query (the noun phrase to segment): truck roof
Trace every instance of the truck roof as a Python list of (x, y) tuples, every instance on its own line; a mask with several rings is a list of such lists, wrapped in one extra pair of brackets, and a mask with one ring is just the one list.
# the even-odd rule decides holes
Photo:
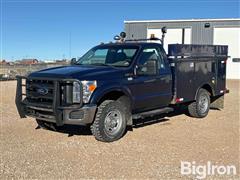
[(117, 46), (139, 46), (143, 47), (154, 46), (152, 45), (157, 46), (155, 45), (159, 46), (163, 46), (159, 43), (151, 42), (141, 42), (135, 41), (137, 42), (125, 42), (119, 43), (121, 42), (113, 43), (106, 43), (98, 45), (97, 47), (102, 47)]

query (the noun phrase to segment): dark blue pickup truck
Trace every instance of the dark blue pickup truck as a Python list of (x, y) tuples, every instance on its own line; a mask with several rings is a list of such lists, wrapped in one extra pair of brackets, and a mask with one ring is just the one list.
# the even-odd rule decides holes
[(131, 126), (133, 122), (132, 119), (136, 119), (172, 111), (181, 104), (188, 107), (189, 114), (193, 117), (202, 118), (208, 114), (210, 107), (223, 108), (223, 95), (229, 91), (226, 88), (226, 74), (227, 46), (193, 45), (188, 45), (174, 44), (169, 46), (167, 55), (161, 44), (151, 42), (127, 41), (99, 45), (93, 48), (78, 60), (73, 60), (70, 66), (57, 67), (38, 71), (32, 73), (26, 77), (17, 77), (16, 105), (21, 118), (28, 116), (36, 118), (37, 122), (41, 127), (48, 124), (56, 126), (61, 126), (65, 124), (82, 125), (89, 125), (93, 134), (97, 140), (108, 142), (115, 141), (122, 137), (125, 132), (128, 125)]

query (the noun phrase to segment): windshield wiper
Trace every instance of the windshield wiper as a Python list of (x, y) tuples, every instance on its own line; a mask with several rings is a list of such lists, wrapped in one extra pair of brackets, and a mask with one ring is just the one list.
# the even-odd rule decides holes
[(84, 65), (97, 66), (102, 66), (115, 67), (115, 66), (109, 64), (99, 63), (85, 64), (77, 63), (74, 65)]
[(93, 63), (88, 65), (100, 66), (104, 66), (115, 67), (109, 64), (99, 63)]

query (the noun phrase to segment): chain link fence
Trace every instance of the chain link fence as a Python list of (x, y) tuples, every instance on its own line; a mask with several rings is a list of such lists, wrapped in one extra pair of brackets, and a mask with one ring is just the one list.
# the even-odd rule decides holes
[(32, 72), (48, 68), (60, 66), (66, 65), (66, 63), (45, 63), (43, 64), (32, 64), (26, 65), (22, 64), (6, 65), (0, 65), (0, 81), (8, 80), (12, 80), (16, 79), (16, 76), (19, 75), (23, 76), (27, 75)]

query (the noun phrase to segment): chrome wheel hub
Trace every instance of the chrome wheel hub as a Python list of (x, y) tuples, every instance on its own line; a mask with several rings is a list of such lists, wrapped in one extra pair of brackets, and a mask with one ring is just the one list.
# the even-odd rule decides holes
[(201, 97), (200, 95), (199, 104), (199, 109), (201, 113), (205, 113), (207, 111), (208, 107), (208, 97), (207, 99), (206, 95), (202, 95)]
[(122, 116), (120, 112), (121, 111), (115, 110), (113, 110), (109, 112), (106, 117), (104, 123), (106, 133), (110, 135), (114, 135), (121, 129), (122, 123)]

